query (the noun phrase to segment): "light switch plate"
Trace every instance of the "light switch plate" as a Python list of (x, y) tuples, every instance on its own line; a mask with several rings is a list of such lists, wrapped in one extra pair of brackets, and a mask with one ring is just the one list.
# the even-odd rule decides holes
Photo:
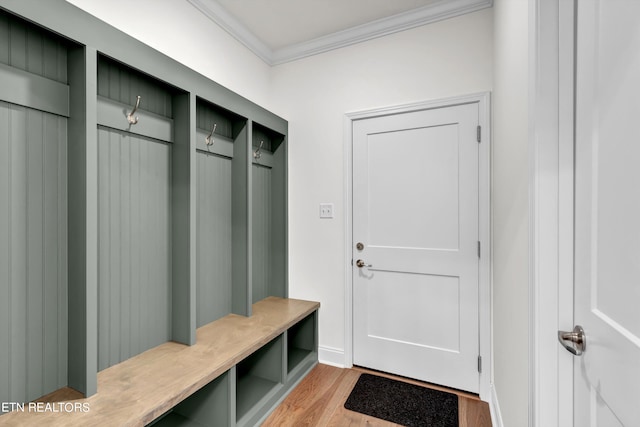
[(333, 218), (334, 216), (333, 212), (334, 210), (334, 205), (331, 203), (320, 203), (320, 218)]

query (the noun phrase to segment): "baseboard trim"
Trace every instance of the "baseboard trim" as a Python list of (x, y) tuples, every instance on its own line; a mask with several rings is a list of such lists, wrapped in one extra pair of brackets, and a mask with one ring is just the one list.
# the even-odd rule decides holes
[(342, 368), (346, 368), (345, 359), (345, 355), (344, 350), (335, 348), (328, 347), (324, 347), (320, 346), (318, 350), (318, 357), (320, 363), (336, 367)]
[(491, 384), (490, 389), (490, 399), (489, 403), (491, 419), (493, 427), (504, 427), (497, 395), (496, 390), (494, 384)]

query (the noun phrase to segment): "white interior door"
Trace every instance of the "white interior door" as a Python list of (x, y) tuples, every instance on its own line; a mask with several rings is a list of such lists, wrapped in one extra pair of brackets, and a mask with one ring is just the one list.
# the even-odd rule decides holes
[(354, 364), (474, 392), (479, 390), (478, 356), (479, 352), (478, 308), (479, 229), (479, 193), (477, 128), (479, 121), (478, 103), (472, 103), (357, 120), (353, 124), (353, 311), (354, 330), (353, 353)]
[(640, 128), (638, 124), (640, 111), (640, 2), (633, 0), (583, 0), (577, 2), (576, 123), (575, 284), (575, 322), (585, 328), (586, 348), (583, 355), (575, 358), (574, 387), (574, 426), (640, 426)]

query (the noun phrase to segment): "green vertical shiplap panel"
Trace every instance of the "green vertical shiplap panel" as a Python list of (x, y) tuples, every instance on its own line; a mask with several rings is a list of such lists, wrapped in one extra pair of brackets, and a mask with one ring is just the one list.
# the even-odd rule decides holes
[(122, 177), (124, 194), (122, 214), (124, 219), (122, 232), (124, 239), (124, 244), (128, 252), (127, 257), (122, 259), (122, 275), (123, 279), (122, 294), (123, 315), (122, 330), (122, 354), (140, 354), (140, 328), (135, 326), (140, 324), (140, 288), (135, 284), (140, 282), (140, 270), (141, 260), (140, 253), (141, 243), (137, 241), (134, 230), (140, 230), (141, 218), (141, 207), (135, 201), (142, 197), (140, 185), (140, 172), (133, 165), (140, 165), (140, 146), (129, 144), (129, 158), (123, 157), (122, 161), (124, 172)]
[[(172, 145), (134, 134), (136, 125), (131, 126), (132, 133), (101, 126), (98, 130), (100, 156), (99, 165), (99, 264), (99, 366), (101, 370), (169, 340), (190, 344), (195, 342), (195, 217), (195, 153), (191, 128), (195, 128), (195, 100), (188, 93), (180, 93), (142, 73), (100, 54), (98, 58), (97, 95), (132, 107), (137, 95), (141, 96), (140, 109), (173, 119)], [(122, 117), (124, 130), (127, 121)], [(154, 126), (148, 120), (145, 125)]]
[(252, 281), (253, 301), (256, 302), (268, 296), (288, 297), (287, 272), (287, 167), (286, 140), (285, 136), (254, 122), (253, 127), (252, 148), (255, 152), (262, 143), (263, 156), (259, 159), (254, 160), (252, 171), (252, 249), (253, 259), (252, 268), (253, 276)]
[[(108, 349), (109, 345), (109, 331), (108, 327), (109, 313), (101, 303), (98, 306), (98, 322), (99, 328), (97, 332), (99, 349)], [(109, 181), (109, 172), (107, 167), (100, 167), (98, 170), (98, 189), (107, 188)], [(98, 223), (99, 227), (98, 236), (107, 236), (109, 231), (109, 223), (103, 219), (103, 212), (98, 208)], [(109, 280), (109, 264), (103, 259), (98, 264), (98, 276), (101, 282)], [(103, 238), (98, 240), (98, 255), (108, 254), (109, 244), (109, 239)], [(98, 143), (98, 159), (108, 159), (109, 144), (104, 144)], [(109, 196), (106, 191), (98, 192), (98, 207), (108, 206), (109, 200)], [(99, 285), (98, 290), (98, 301), (104, 301), (108, 300), (108, 294), (109, 290), (108, 286)], [(98, 351), (98, 367), (108, 366), (109, 363), (107, 355), (108, 351)], [(98, 141), (108, 138), (106, 130), (98, 129)]]
[(251, 316), (251, 251), (251, 239), (249, 215), (250, 209), (250, 155), (251, 125), (249, 121), (238, 134), (234, 143), (234, 153), (232, 163), (232, 266), (233, 288), (232, 305), (233, 313), (246, 316)]
[(238, 129), (234, 129), (234, 123), (243, 123), (244, 119), (232, 113), (216, 107), (202, 100), (198, 99), (197, 104), (196, 127), (210, 133), (215, 123), (215, 135), (220, 135), (233, 140)]
[[(58, 217), (57, 256), (58, 269), (57, 292), (55, 299), (57, 303), (57, 336), (52, 336), (48, 338), (57, 341), (57, 359), (58, 363), (57, 374), (57, 383), (67, 385), (68, 381), (68, 369), (67, 365), (68, 355), (68, 284), (69, 280), (68, 233), (68, 177), (66, 171), (68, 171), (68, 122), (66, 126), (58, 125), (59, 139), (66, 144), (58, 150), (58, 193), (66, 195), (66, 199), (58, 197), (57, 202)], [(67, 78), (65, 70), (65, 79)]]
[(88, 396), (96, 393), (97, 389), (98, 307), (97, 303), (98, 259), (98, 164), (97, 139), (96, 130), (97, 124), (95, 112), (97, 107), (95, 96), (97, 88), (97, 52), (90, 48), (76, 48), (69, 51), (70, 115), (68, 123), (68, 252), (68, 369), (68, 385)]
[(287, 144), (286, 137), (281, 137), (282, 140), (273, 153), (273, 164), (271, 180), (272, 191), (271, 192), (272, 197), (271, 224), (272, 236), (270, 250), (270, 256), (272, 265), (271, 276), (271, 295), (286, 298), (288, 297), (288, 214), (287, 165)]
[(6, 64), (39, 76), (45, 77), (63, 83), (67, 83), (67, 53), (68, 47), (63, 40), (39, 28), (12, 16), (0, 10), (0, 63)]
[[(59, 302), (67, 296), (67, 204), (66, 118), (3, 102), (0, 92), (0, 125), (3, 129), (0, 145), (4, 174), (0, 188), (0, 233), (3, 243), (0, 247), (0, 297), (6, 306), (0, 308), (0, 344), (2, 351), (0, 358), (0, 401), (24, 401), (34, 399), (67, 384), (67, 301)], [(67, 80), (66, 51), (69, 47), (57, 37), (4, 12), (0, 12), (0, 62), (8, 66), (5, 70), (22, 70), (15, 73), (28, 79), (34, 74), (35, 82), (40, 77), (52, 78), (64, 84)], [(34, 94), (25, 93), (20, 96), (26, 100)], [(27, 85), (12, 90), (30, 90)]]
[[(171, 339), (171, 189), (171, 145), (106, 128), (98, 128), (99, 159), (98, 163), (99, 259), (99, 337), (98, 370), (104, 369)], [(139, 337), (140, 346), (132, 342), (131, 336)]]
[[(172, 109), (174, 114), (175, 136), (171, 154), (171, 185), (172, 197), (171, 201), (172, 257), (172, 340), (189, 345), (195, 344), (196, 320), (196, 198), (196, 153), (195, 149), (196, 99), (194, 95), (185, 93), (174, 95)], [(159, 97), (157, 107), (163, 103)]]
[(131, 176), (136, 165), (132, 158), (133, 147), (130, 143), (121, 147), (119, 163), (120, 167), (120, 175), (119, 179), (120, 183), (119, 191), (120, 203), (118, 215), (121, 219), (120, 226), (120, 246), (122, 249), (120, 255), (120, 266), (119, 300), (115, 302), (120, 306), (119, 313), (120, 317), (119, 322), (119, 331), (120, 351), (121, 355), (126, 355), (133, 354), (130, 347), (130, 332), (132, 329), (131, 314), (134, 309), (131, 305), (131, 289), (133, 285), (131, 278), (131, 260), (132, 228), (131, 226), (132, 218), (135, 214), (133, 206), (136, 204), (131, 195)]
[(9, 65), (10, 51), (10, 40), (11, 42), (10, 33), (10, 19), (9, 15), (5, 13), (0, 11), (0, 63)]
[(10, 65), (17, 68), (27, 71), (27, 45), (26, 47), (27, 31), (25, 26), (23, 23), (16, 20), (10, 20), (10, 40), (9, 51)]
[(99, 264), (107, 264), (109, 276), (105, 281), (99, 276), (99, 287), (108, 289), (107, 301), (99, 300), (99, 309), (107, 310), (108, 320), (106, 327), (108, 335), (107, 365), (103, 367), (113, 366), (126, 358), (120, 348), (121, 341), (120, 336), (120, 320), (126, 308), (121, 307), (120, 292), (123, 285), (120, 264), (121, 260), (126, 256), (127, 248), (121, 242), (123, 222), (128, 220), (120, 213), (120, 205), (125, 196), (121, 191), (120, 179), (123, 172), (121, 168), (121, 149), (127, 150), (129, 146), (120, 143), (120, 135), (114, 132), (107, 132), (107, 138), (98, 138), (98, 145), (107, 145), (107, 158), (99, 158), (99, 169), (103, 168), (107, 169), (108, 179), (106, 188), (98, 187), (99, 194), (106, 193), (108, 198), (107, 205), (99, 205), (98, 212), (105, 212), (104, 219), (100, 217), (100, 223), (104, 220), (107, 224), (108, 230), (107, 235), (99, 235), (99, 241), (106, 240), (108, 244), (108, 250), (104, 253), (99, 253)]
[(42, 113), (34, 111), (27, 110), (26, 114), (27, 124), (27, 137), (26, 141), (27, 153), (27, 253), (27, 323), (26, 344), (27, 360), (27, 395), (36, 397), (43, 394), (41, 384), (42, 379), (43, 335), (43, 283), (44, 279), (43, 274), (43, 206), (42, 202), (43, 194), (43, 150), (44, 142)]
[(272, 273), (271, 245), (273, 232), (271, 224), (272, 210), (272, 168), (254, 164), (252, 168), (252, 299), (254, 303), (271, 295), (270, 288)]
[(117, 101), (123, 104), (133, 106), (138, 95), (141, 96), (140, 110), (141, 109), (166, 117), (173, 117), (172, 93), (166, 90), (165, 86), (140, 73), (104, 56), (100, 56), (98, 64), (98, 95)]
[[(60, 69), (59, 65), (59, 44), (56, 40), (49, 37), (42, 37), (39, 42), (41, 45), (43, 52), (42, 76), (59, 81), (61, 78), (61, 74), (57, 71)], [(64, 55), (64, 64), (67, 60), (66, 55)], [(66, 82), (66, 75), (65, 80)]]
[[(242, 261), (235, 260), (233, 253), (233, 245), (245, 238), (244, 230), (247, 226), (237, 221), (235, 230), (232, 223), (236, 220), (234, 212), (242, 216), (241, 205), (242, 186), (234, 181), (234, 167), (239, 167), (246, 171), (244, 166), (233, 160), (234, 153), (241, 149), (235, 146), (246, 144), (246, 119), (199, 98), (196, 105), (196, 118), (198, 158), (197, 165), (197, 188), (198, 192), (197, 209), (197, 296), (197, 325), (202, 326), (234, 311), (234, 299), (240, 308), (236, 307), (238, 313), (245, 314), (246, 284), (242, 284)], [(206, 145), (206, 139), (215, 125), (215, 131), (213, 135), (214, 144), (210, 147)], [(233, 195), (235, 190), (241, 193)], [(238, 178), (244, 179), (241, 173)]]
[[(11, 251), (11, 206), (9, 202), (11, 195), (11, 160), (9, 119), (10, 115), (9, 104), (0, 101), (0, 401), (10, 401), (10, 378), (11, 368), (10, 364), (11, 348), (11, 300), (10, 294), (11, 272), (10, 267)], [(0, 60), (4, 41), (2, 37), (2, 18), (0, 14)]]
[(3, 354), (0, 360), (0, 377), (3, 382), (0, 397), (1, 401), (24, 401), (31, 400), (66, 385), (66, 371), (59, 368), (66, 363), (67, 351), (59, 348), (58, 336), (66, 337), (66, 317), (60, 314), (59, 297), (66, 294), (66, 282), (59, 282), (66, 274), (66, 238), (60, 234), (66, 233), (66, 218), (60, 219), (60, 214), (65, 215), (65, 209), (59, 210), (59, 204), (65, 204), (67, 199), (65, 162), (60, 162), (60, 152), (66, 152), (66, 118), (0, 102), (0, 125), (5, 130), (0, 138), (0, 150), (3, 162), (3, 181), (0, 187), (0, 233), (3, 237), (0, 247), (0, 293), (4, 305), (1, 316), (0, 339)]
[(28, 72), (38, 75), (44, 75), (44, 68), (42, 59), (43, 57), (43, 44), (42, 37), (38, 34), (32, 31), (28, 31), (26, 34), (26, 63)]
[[(43, 262), (43, 309), (43, 353), (42, 357), (45, 362), (45, 368), (43, 374), (43, 390), (55, 390), (59, 383), (58, 365), (59, 348), (58, 343), (59, 313), (60, 309), (58, 295), (61, 290), (59, 284), (60, 275), (65, 273), (61, 269), (66, 270), (66, 227), (60, 229), (66, 222), (66, 212), (59, 209), (60, 205), (66, 205), (66, 187), (59, 182), (62, 177), (66, 175), (64, 165), (60, 165), (60, 150), (66, 154), (66, 125), (62, 126), (60, 118), (50, 115), (45, 115), (43, 125), (44, 133), (48, 142), (43, 144), (42, 151), (44, 161), (42, 170), (43, 186), (43, 240), (42, 244)], [(53, 140), (58, 140), (59, 144), (47, 143)], [(60, 218), (61, 212), (65, 217)], [(66, 378), (62, 384), (66, 385)], [(62, 184), (67, 183), (65, 178)]]
[(198, 192), (197, 203), (197, 327), (202, 326), (232, 312), (232, 210), (231, 206), (232, 194), (231, 190), (232, 164), (231, 159), (220, 156), (198, 153), (197, 158), (197, 188)]
[[(129, 256), (127, 261), (130, 267), (128, 281), (129, 286), (128, 293), (128, 321), (127, 325), (128, 330), (123, 337), (123, 345), (127, 354), (139, 354), (143, 348), (141, 344), (144, 334), (139, 326), (143, 318), (141, 311), (144, 295), (142, 287), (144, 270), (142, 250), (145, 242), (141, 242), (135, 231), (141, 230), (145, 220), (142, 215), (144, 209), (137, 203), (130, 203), (128, 219), (129, 245)], [(130, 201), (142, 200), (143, 194), (141, 182), (141, 170), (132, 167), (128, 172), (128, 195)], [(129, 147), (131, 164), (136, 165), (141, 164), (140, 145), (133, 145)]]
[(11, 207), (11, 273), (10, 284), (11, 306), (11, 337), (19, 337), (20, 341), (12, 340), (10, 365), (11, 367), (10, 392), (14, 399), (20, 401), (28, 400), (27, 393), (27, 370), (26, 363), (27, 357), (26, 340), (27, 328), (25, 315), (28, 311), (27, 298), (27, 223), (26, 219), (27, 203), (27, 163), (26, 144), (13, 143), (17, 141), (26, 141), (27, 135), (26, 109), (16, 107), (10, 109), (11, 170), (11, 189), (12, 193), (9, 203)]

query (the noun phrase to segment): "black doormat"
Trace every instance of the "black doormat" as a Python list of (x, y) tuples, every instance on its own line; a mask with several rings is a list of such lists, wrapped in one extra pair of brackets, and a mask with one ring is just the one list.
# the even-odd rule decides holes
[(458, 427), (458, 399), (456, 395), (374, 375), (366, 374), (361, 375), (344, 405), (344, 408), (357, 412), (409, 427)]

